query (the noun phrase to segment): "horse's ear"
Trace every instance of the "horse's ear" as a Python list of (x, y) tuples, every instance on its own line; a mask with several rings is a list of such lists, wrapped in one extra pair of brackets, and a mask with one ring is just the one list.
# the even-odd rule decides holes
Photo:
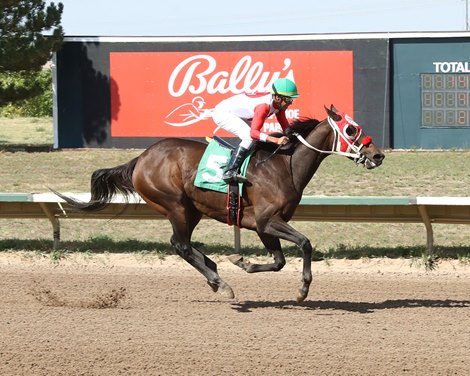
[(337, 121), (341, 120), (341, 116), (336, 113), (337, 111), (333, 104), (332, 104), (330, 109), (325, 106), (324, 107), (329, 117), (335, 121)]

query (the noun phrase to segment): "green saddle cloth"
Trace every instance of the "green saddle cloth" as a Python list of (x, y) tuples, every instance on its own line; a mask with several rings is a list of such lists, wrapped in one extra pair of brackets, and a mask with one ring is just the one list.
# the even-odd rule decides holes
[[(223, 146), (213, 139), (208, 145), (199, 163), (194, 185), (200, 188), (208, 189), (220, 192), (227, 193), (227, 184), (223, 181), (222, 176), (225, 168), (230, 158), (231, 150)], [(245, 159), (240, 169), (240, 174), (245, 176), (251, 155), (248, 155)], [(243, 184), (241, 182), (238, 187), (241, 189)]]

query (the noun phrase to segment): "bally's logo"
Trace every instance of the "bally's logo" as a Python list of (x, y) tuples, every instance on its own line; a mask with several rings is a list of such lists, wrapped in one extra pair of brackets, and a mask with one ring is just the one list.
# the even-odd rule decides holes
[(235, 65), (231, 71), (218, 69), (216, 59), (209, 55), (200, 54), (188, 58), (179, 63), (171, 74), (168, 83), (168, 92), (173, 97), (180, 97), (188, 93), (195, 95), (190, 102), (183, 103), (166, 115), (164, 122), (169, 125), (176, 127), (184, 127), (212, 117), (212, 108), (205, 108), (206, 102), (202, 94), (239, 94), (245, 92), (267, 92), (272, 82), (283, 75), (290, 79), (295, 81), (291, 58), (284, 58), (283, 66), (280, 70), (273, 72), (266, 71), (263, 61), (253, 61), (252, 56), (243, 56)]

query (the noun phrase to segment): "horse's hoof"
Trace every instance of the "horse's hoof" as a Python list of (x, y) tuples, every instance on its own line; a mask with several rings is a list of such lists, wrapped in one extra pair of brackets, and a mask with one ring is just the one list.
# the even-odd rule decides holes
[(234, 254), (229, 256), (228, 257), (229, 261), (236, 265), (240, 267), (242, 267), (243, 259), (244, 259), (243, 256), (242, 256), (238, 254)]
[(219, 285), (219, 292), (225, 297), (229, 299), (233, 299), (235, 297), (234, 293), (232, 289), (229, 285), (222, 281)]
[(207, 283), (211, 288), (213, 292), (217, 292), (219, 288), (219, 285), (215, 283), (211, 283), (210, 281), (207, 281)]
[(301, 289), (299, 289), (299, 291), (298, 295), (296, 299), (297, 303), (299, 303), (303, 302), (306, 298), (308, 294), (308, 292), (306, 292)]
[(223, 296), (227, 298), (232, 299), (235, 297), (234, 293), (231, 287), (226, 283), (222, 281), (219, 283), (213, 283), (209, 281), (207, 281), (207, 283), (211, 288), (213, 292), (218, 292)]

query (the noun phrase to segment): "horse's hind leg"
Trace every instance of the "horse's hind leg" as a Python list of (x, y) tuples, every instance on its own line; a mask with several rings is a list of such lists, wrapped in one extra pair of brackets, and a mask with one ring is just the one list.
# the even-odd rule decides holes
[(275, 262), (268, 264), (253, 264), (248, 261), (244, 260), (243, 256), (237, 255), (233, 255), (229, 257), (230, 261), (244, 270), (249, 273), (261, 272), (274, 271), (279, 271), (285, 266), (286, 262), (281, 246), (279, 239), (269, 235), (263, 234), (258, 234), (261, 240), (266, 248), (273, 256)]
[(180, 256), (197, 270), (207, 278), (207, 282), (214, 292), (218, 291), (223, 295), (229, 298), (234, 298), (234, 294), (233, 291), (229, 285), (221, 279), (217, 271), (217, 265), (200, 251), (190, 245), (181, 243), (176, 240), (175, 236), (172, 236), (171, 242)]
[(234, 298), (234, 294), (233, 291), (229, 285), (221, 279), (217, 271), (217, 264), (211, 260), (205, 255), (197, 249), (192, 246), (190, 240), (192, 232), (200, 219), (200, 218), (186, 218), (182, 221), (174, 218), (170, 218), (173, 228), (173, 235), (171, 239), (171, 243), (175, 248), (177, 253), (186, 261), (207, 278), (207, 282), (214, 292), (219, 292), (223, 295), (229, 298)]

